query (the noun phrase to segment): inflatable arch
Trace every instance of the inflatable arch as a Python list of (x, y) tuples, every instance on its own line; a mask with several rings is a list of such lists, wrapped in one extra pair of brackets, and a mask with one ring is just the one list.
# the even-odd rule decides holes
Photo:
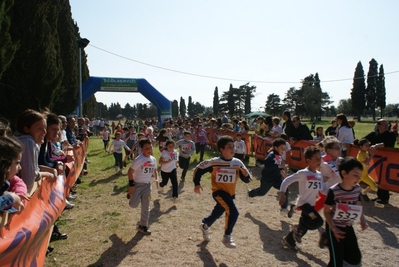
[(93, 95), (97, 92), (139, 92), (153, 104), (157, 107), (158, 113), (158, 122), (163, 123), (164, 119), (171, 117), (171, 102), (151, 85), (147, 80), (140, 78), (141, 79), (125, 78), (97, 77), (90, 77), (87, 81), (82, 84), (82, 101), (83, 103), (89, 99)]

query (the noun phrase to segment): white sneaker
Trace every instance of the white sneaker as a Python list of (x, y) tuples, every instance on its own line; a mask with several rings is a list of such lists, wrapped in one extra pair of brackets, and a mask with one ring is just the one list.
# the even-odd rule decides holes
[(117, 166), (115, 166), (115, 172), (117, 173), (119, 171), (119, 167)]
[(175, 204), (178, 203), (178, 198), (174, 197), (173, 200), (174, 205)]
[(203, 237), (204, 241), (210, 242), (208, 241), (210, 241), (210, 237), (209, 226), (208, 229), (205, 230), (204, 227), (205, 224), (203, 222), (200, 226), (201, 231), (202, 229)]
[(231, 248), (236, 248), (236, 244), (235, 244), (233, 239), (231, 235), (224, 235), (222, 241), (222, 242), (226, 247)]
[(289, 211), (287, 208), (283, 208), (280, 210), (280, 214), (283, 215), (288, 215)]

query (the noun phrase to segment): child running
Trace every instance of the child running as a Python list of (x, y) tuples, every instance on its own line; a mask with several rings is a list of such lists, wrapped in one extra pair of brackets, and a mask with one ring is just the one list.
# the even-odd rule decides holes
[(134, 159), (130, 168), (128, 172), (129, 186), (128, 193), (130, 199), (128, 204), (133, 208), (137, 208), (141, 202), (141, 218), (138, 227), (138, 231), (146, 235), (150, 235), (152, 233), (149, 229), (150, 202), (151, 198), (151, 179), (153, 175), (158, 184), (157, 162), (155, 158), (151, 155), (153, 150), (152, 143), (148, 138), (144, 138), (139, 141), (142, 153)]
[(362, 182), (368, 185), (368, 187), (361, 193), (361, 197), (367, 202), (371, 201), (367, 195), (368, 192), (372, 191), (376, 192), (378, 188), (378, 187), (375, 181), (369, 176), (368, 172), (370, 160), (373, 158), (374, 154), (374, 149), (370, 149), (370, 143), (367, 139), (363, 138), (362, 139), (354, 141), (354, 144), (359, 147), (359, 151), (357, 155), (357, 160), (362, 163), (363, 167), (363, 171), (361, 177), (361, 182)]
[[(268, 154), (264, 162), (264, 168), (262, 171), (262, 176), (260, 182), (260, 187), (252, 190), (248, 191), (248, 197), (251, 198), (266, 195), (269, 190), (273, 187), (277, 189), (280, 189), (283, 178), (284, 170), (285, 166), (282, 162), (282, 156), (284, 152), (286, 145), (286, 141), (281, 138), (276, 138), (273, 142), (272, 146), (273, 150)], [(286, 195), (286, 200), (281, 206), (281, 212), (288, 213), (287, 207), (288, 203), (288, 189)]]
[(179, 147), (179, 165), (181, 169), (183, 169), (181, 176), (181, 181), (185, 181), (185, 177), (189, 166), (191, 156), (195, 151), (195, 144), (191, 139), (191, 132), (187, 131), (184, 131), (184, 139), (178, 140), (176, 144), (177, 147)]
[(161, 189), (168, 184), (170, 178), (172, 185), (172, 193), (173, 203), (177, 203), (178, 195), (178, 188), (177, 173), (177, 169), (176, 171), (177, 166), (176, 162), (178, 158), (178, 153), (175, 147), (175, 142), (172, 140), (167, 140), (164, 146), (165, 149), (162, 151), (159, 163), (161, 166), (161, 175), (162, 181), (160, 184)]
[(301, 238), (306, 234), (308, 230), (315, 230), (323, 225), (323, 219), (315, 209), (314, 207), (316, 198), (318, 194), (319, 190), (325, 190), (325, 185), (323, 181), (323, 177), (317, 169), (320, 167), (321, 161), (321, 156), (320, 151), (316, 146), (312, 146), (305, 149), (304, 156), (308, 166), (304, 169), (300, 170), (296, 173), (285, 178), (280, 187), (280, 197), (279, 204), (282, 205), (286, 200), (285, 193), (289, 185), (295, 182), (299, 182), (299, 196), (296, 203), (297, 207), (301, 209), (301, 216), (298, 225), (294, 225), (289, 234), (282, 239), (283, 245), (292, 251), (297, 252), (296, 242), (301, 243)]
[(108, 153), (110, 154), (112, 150), (115, 160), (115, 172), (123, 173), (122, 172), (123, 168), (122, 155), (122, 147), (123, 147), (130, 152), (131, 152), (131, 149), (127, 146), (123, 140), (121, 140), (121, 134), (120, 132), (116, 132), (115, 134), (115, 138), (112, 142), (109, 148)]
[(339, 267), (343, 266), (343, 261), (353, 265), (358, 265), (361, 261), (361, 253), (359, 248), (354, 230), (352, 226), (355, 220), (360, 219), (361, 229), (365, 231), (368, 227), (359, 198), (361, 190), (358, 184), (363, 170), (363, 165), (353, 157), (347, 157), (340, 162), (339, 171), (342, 181), (330, 188), (325, 203), (324, 210), (324, 214), (326, 221), (326, 229), (329, 240), (329, 244), (330, 260), (328, 264), (329, 267)]
[(216, 203), (215, 207), (209, 216), (202, 219), (202, 223), (199, 228), (202, 230), (204, 241), (210, 241), (209, 227), (225, 212), (225, 231), (222, 241), (225, 246), (229, 248), (235, 248), (236, 246), (231, 235), (239, 214), (234, 202), (237, 179), (239, 177), (243, 182), (248, 183), (252, 180), (251, 175), (243, 163), (238, 159), (234, 158), (234, 139), (229, 136), (222, 136), (217, 142), (217, 146), (222, 156), (201, 162), (194, 170), (194, 183), (195, 185), (194, 192), (200, 194), (203, 189), (200, 184), (201, 176), (208, 172), (211, 172), (212, 195)]

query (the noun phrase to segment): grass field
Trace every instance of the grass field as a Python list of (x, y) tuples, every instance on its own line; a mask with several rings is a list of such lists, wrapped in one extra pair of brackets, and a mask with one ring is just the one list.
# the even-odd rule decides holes
[[(77, 205), (71, 210), (65, 210), (57, 223), (61, 231), (69, 234), (68, 239), (50, 242), (55, 249), (47, 258), (45, 267), (78, 266), (105, 267), (110, 266), (287, 266), (325, 266), (328, 261), (328, 250), (318, 248), (317, 244), (318, 236), (317, 232), (311, 231), (304, 237), (299, 252), (295, 254), (283, 248), (280, 241), (283, 236), (289, 232), (290, 225), (299, 221), (298, 212), (290, 219), (280, 214), (276, 198), (277, 190), (273, 189), (264, 197), (259, 198), (250, 204), (244, 199), (247, 189), (259, 186), (260, 168), (254, 166), (254, 157), (250, 158), (248, 167), (255, 179), (249, 185), (238, 182), (236, 204), (241, 213), (233, 233), (238, 248), (234, 250), (225, 248), (221, 243), (224, 219), (219, 219), (211, 228), (211, 242), (203, 242), (199, 226), (202, 218), (208, 215), (214, 205), (210, 188), (209, 176), (204, 176), (202, 180), (203, 191), (201, 195), (193, 194), (192, 169), (188, 171), (186, 183), (179, 182), (179, 204), (173, 204), (170, 189), (160, 194), (153, 185), (150, 222), (151, 236), (144, 236), (136, 232), (136, 224), (140, 217), (140, 210), (130, 208), (126, 199), (127, 183), (126, 169), (122, 174), (115, 174), (113, 156), (106, 153), (102, 147), (102, 141), (95, 136), (90, 141), (87, 157), (92, 161), (88, 166), (89, 174), (83, 177), (83, 183), (78, 186), (78, 198), (73, 202)], [(375, 207), (372, 202), (364, 204), (366, 218), (370, 226), (369, 230), (360, 233), (360, 226), (355, 226), (363, 256), (363, 266), (396, 266), (399, 261), (399, 225), (398, 216), (399, 198), (395, 192), (391, 198), (391, 204), (384, 207)], [(368, 133), (373, 126), (359, 123), (355, 129)], [(191, 169), (199, 163), (199, 156), (194, 154), (191, 161)], [(293, 186), (289, 200), (293, 202), (297, 195), (297, 188)], [(208, 150), (204, 158), (217, 157), (218, 153)], [(159, 151), (154, 148), (154, 157), (159, 158)]]

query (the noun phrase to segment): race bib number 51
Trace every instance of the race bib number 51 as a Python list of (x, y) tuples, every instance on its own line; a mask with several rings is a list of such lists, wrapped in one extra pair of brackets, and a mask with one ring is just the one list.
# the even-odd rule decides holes
[(221, 183), (235, 183), (236, 181), (236, 170), (234, 169), (219, 169), (216, 173), (216, 182)]
[(337, 203), (333, 219), (336, 220), (350, 220), (354, 221), (359, 219), (362, 213), (362, 206), (345, 204), (341, 203)]

